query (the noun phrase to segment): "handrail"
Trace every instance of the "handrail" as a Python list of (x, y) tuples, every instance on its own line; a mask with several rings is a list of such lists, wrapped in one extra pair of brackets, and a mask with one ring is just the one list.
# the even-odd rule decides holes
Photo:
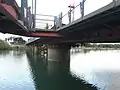
[(37, 24), (36, 29), (38, 25), (38, 28), (40, 26), (47, 29), (53, 28), (51, 27), (54, 26), (54, 17), (56, 16), (50, 15), (40, 14), (36, 14), (36, 18), (35, 23)]
[[(75, 7), (76, 8), (81, 5), (79, 4), (75, 6), (71, 11), (71, 13), (74, 9), (75, 11)], [(68, 11), (66, 14), (62, 16), (62, 18), (66, 16), (67, 14), (68, 16)]]
[(36, 14), (36, 16), (46, 16), (50, 17), (54, 17), (56, 16), (50, 15), (40, 14)]
[(35, 20), (46, 21), (53, 21), (55, 20), (43, 19), (37, 19)]

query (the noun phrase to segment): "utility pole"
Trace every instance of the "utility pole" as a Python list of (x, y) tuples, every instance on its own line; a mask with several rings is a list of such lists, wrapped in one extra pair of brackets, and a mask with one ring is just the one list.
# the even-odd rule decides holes
[(80, 2), (80, 6), (81, 16), (83, 19), (84, 15), (84, 4), (86, 0), (82, 0), (82, 2)]

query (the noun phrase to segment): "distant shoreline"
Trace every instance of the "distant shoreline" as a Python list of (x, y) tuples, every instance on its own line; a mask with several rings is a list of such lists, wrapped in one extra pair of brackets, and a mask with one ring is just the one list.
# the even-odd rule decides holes
[(82, 48), (91, 49), (120, 49), (120, 44), (84, 44), (86, 45), (82, 46)]
[(25, 45), (9, 45), (6, 41), (0, 40), (0, 50), (26, 50), (27, 48), (27, 46)]
[[(82, 45), (79, 47), (77, 48), (83, 49), (96, 50), (115, 50), (115, 49), (119, 50), (120, 48), (120, 44), (98, 44), (92, 43), (94, 44), (85, 43), (87, 44)], [(0, 40), (0, 50), (24, 50), (28, 49), (28, 46), (24, 45), (25, 44), (17, 45), (9, 45), (6, 41)], [(77, 47), (73, 48), (74, 49)]]
[(98, 50), (113, 50), (117, 49), (120, 50), (120, 48), (116, 48), (112, 47), (114, 48), (110, 48), (98, 47), (81, 47), (81, 49), (85, 49)]

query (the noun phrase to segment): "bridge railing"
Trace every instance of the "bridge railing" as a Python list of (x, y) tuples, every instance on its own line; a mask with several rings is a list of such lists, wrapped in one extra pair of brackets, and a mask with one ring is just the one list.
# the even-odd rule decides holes
[[(54, 28), (54, 17), (56, 16), (51, 15), (37, 14), (36, 13), (36, 5), (32, 6), (34, 5), (31, 6), (28, 6), (28, 0), (21, 0), (21, 21), (23, 21), (23, 24), (27, 27), (29, 31), (33, 31), (41, 29), (40, 30), (44, 29), (42, 30), (51, 30), (51, 28)], [(33, 1), (35, 0), (32, 0), (32, 5), (33, 3)], [(35, 1), (34, 3), (36, 3)]]
[[(32, 12), (37, 10), (35, 9), (34, 11), (32, 6), (32, 10), (31, 11), (31, 7), (28, 7), (28, 3), (27, 0), (21, 0), (21, 19), (24, 23), (25, 26), (30, 30), (35, 30), (35, 28), (50, 30), (52, 29), (56, 30), (64, 25), (70, 24), (71, 23), (76, 20), (80, 18), (83, 18), (84, 16), (84, 5), (86, 0), (83, 0), (77, 5), (76, 6), (72, 5), (69, 6), (69, 11), (66, 13), (62, 13), (62, 12), (57, 16), (49, 15), (37, 14)], [(114, 0), (112, 1), (116, 3), (117, 0)], [(26, 11), (23, 10), (27, 9), (26, 10)], [(22, 2), (25, 1), (27, 2)]]
[[(62, 11), (59, 15), (55, 16), (51, 15), (38, 14), (34, 13), (34, 14), (32, 13), (31, 15), (31, 11), (29, 6), (27, 9), (28, 12), (27, 13), (28, 16), (27, 17), (26, 16), (27, 20), (28, 25), (27, 23), (28, 28), (32, 29), (30, 30), (36, 30), (32, 28), (35, 28), (49, 30), (56, 30), (63, 26), (64, 25), (70, 24), (71, 23), (76, 20), (80, 18), (83, 19), (85, 14), (84, 12), (84, 8), (85, 2), (88, 0), (84, 0), (80, 1), (78, 5), (74, 6), (74, 5), (67, 6), (69, 7), (69, 9), (67, 13), (62, 13)], [(115, 3), (119, 0), (110, 0), (114, 3)], [(33, 13), (33, 10), (32, 11)]]
[[(66, 13), (64, 13), (60, 19), (62, 20), (60, 21), (61, 20), (57, 20), (58, 23), (65, 24), (66, 25), (71, 23), (76, 20), (80, 18), (81, 18), (82, 20), (85, 15), (84, 11), (85, 11), (84, 7), (86, 3), (85, 2), (90, 0), (82, 0), (79, 4), (75, 6), (73, 5), (67, 6), (69, 7), (69, 11)], [(115, 3), (119, 0), (112, 0), (109, 2)], [(101, 8), (100, 6), (98, 9)], [(109, 3), (108, 2), (108, 4), (109, 4)], [(88, 12), (88, 14), (89, 14), (89, 13)], [(62, 21), (62, 22), (61, 23), (61, 21)]]
[(36, 14), (36, 18), (35, 22), (36, 26), (35, 24), (36, 27), (35, 28), (45, 29), (48, 30), (52, 30), (50, 29), (54, 27), (54, 17), (56, 16), (50, 15), (40, 14)]
[[(37, 27), (39, 28), (43, 27), (42, 28), (52, 29), (51, 28), (55, 30), (56, 30), (64, 25), (70, 24), (71, 23), (76, 20), (80, 18), (83, 19), (84, 15), (85, 15), (84, 10), (84, 5), (86, 1), (87, 0), (82, 0), (79, 4), (75, 6), (73, 5), (68, 6), (69, 8), (68, 12), (66, 13), (61, 12), (60, 14), (56, 16), (48, 15), (36, 14), (36, 17), (40, 17), (38, 18), (36, 18), (35, 22)], [(118, 0), (113, 0), (113, 2), (116, 2)], [(43, 17), (45, 18), (40, 18), (42, 17)], [(52, 20), (51, 18), (52, 16)]]
[(63, 14), (61, 18), (62, 22), (62, 24), (69, 24), (81, 17), (82, 19), (84, 16), (84, 4), (86, 0), (82, 0), (79, 4), (75, 6), (76, 5), (72, 5), (68, 6), (69, 10), (67, 13)]
[(71, 23), (77, 19), (84, 16), (84, 4), (86, 0), (82, 0), (79, 4), (75, 6), (73, 5), (67, 6), (69, 7), (69, 11), (66, 13), (65, 14), (61, 13), (58, 15), (56, 19), (53, 20), (57, 23), (55, 25), (56, 29), (57, 29), (63, 26), (64, 25), (70, 24)]
[[(64, 25), (71, 23), (75, 20), (79, 18), (84, 16), (84, 4), (85, 0), (82, 1), (81, 3), (76, 6), (69, 6), (70, 10), (65, 14), (63, 15), (62, 11), (58, 16), (49, 15), (39, 14), (35, 14), (34, 17), (36, 18), (30, 18), (33, 19), (29, 21), (28, 19), (28, 23), (30, 23), (30, 21), (33, 21), (35, 25), (32, 26), (36, 26), (32, 28), (36, 28), (49, 30), (53, 29), (51, 30), (56, 30)], [(32, 15), (28, 15), (27, 17), (31, 16)], [(29, 11), (30, 13), (30, 10)]]
[(62, 23), (66, 24), (70, 24), (71, 23), (77, 19), (81, 17), (82, 17), (80, 8), (80, 4), (79, 4), (75, 6), (69, 6), (70, 8), (70, 10), (62, 16)]

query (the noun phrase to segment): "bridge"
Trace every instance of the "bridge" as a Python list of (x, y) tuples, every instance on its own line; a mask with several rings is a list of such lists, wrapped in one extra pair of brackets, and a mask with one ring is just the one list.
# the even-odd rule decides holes
[[(115, 0), (107, 5), (87, 15), (84, 15), (84, 4), (85, 0), (81, 1), (77, 6), (69, 6), (70, 9), (67, 14), (63, 15), (61, 12), (58, 16), (39, 14), (36, 14), (36, 7), (32, 8), (32, 12), (31, 9), (28, 5), (27, 0), (21, 0), (21, 7), (19, 7), (15, 1), (16, 0), (0, 0), (0, 32), (4, 33), (8, 33), (18, 35), (32, 37), (40, 37), (40, 38), (28, 43), (27, 45), (41, 45), (46, 44), (48, 48), (48, 59), (51, 60), (57, 60), (61, 61), (65, 59), (67, 63), (68, 63), (70, 55), (69, 52), (71, 46), (76, 44), (77, 43), (92, 43), (103, 42), (101, 43), (110, 42), (119, 42), (120, 40), (120, 0)], [(80, 18), (76, 20), (74, 20), (74, 13), (76, 8), (79, 8), (81, 12)], [(65, 16), (68, 16), (68, 24), (64, 24), (63, 21)], [(39, 22), (40, 23), (46, 24), (44, 28), (38, 28), (37, 25), (39, 26)], [(53, 19), (43, 18), (38, 18), (41, 16), (46, 16), (51, 18)], [(52, 26), (47, 23), (45, 23), (45, 21), (49, 21)], [(25, 8), (26, 10), (26, 15), (25, 12)], [(72, 17), (73, 15), (73, 19), (72, 21)]]
[[(32, 37), (41, 37), (41, 39), (39, 39), (39, 43), (52, 43), (48, 41), (52, 41), (51, 40), (55, 43), (72, 43), (91, 42), (115, 42), (119, 41), (119, 33), (120, 35), (119, 28), (119, 21), (120, 23), (119, 16), (120, 2), (119, 0), (111, 2), (111, 3), (106, 6), (99, 9), (85, 16), (81, 13), (82, 14), (80, 18), (74, 21), (74, 19), (72, 22), (72, 12), (75, 12), (75, 9), (79, 7), (80, 5), (80, 4), (76, 6), (72, 7), (71, 5), (70, 11), (65, 15), (61, 15), (63, 14), (61, 12), (60, 15), (57, 16), (40, 14), (33, 13), (33, 8), (31, 12), (31, 10), (27, 3), (26, 2), (27, 7), (23, 4), (21, 4), (21, 7), (19, 7), (15, 1), (16, 0), (0, 0), (0, 32), (4, 33), (8, 33), (12, 34), (25, 36)], [(69, 24), (66, 25), (62, 22), (65, 16), (67, 15), (70, 14), (68, 18), (69, 20)], [(42, 23), (46, 24), (46, 27), (42, 29), (36, 27), (35, 25), (39, 24), (37, 23)], [(54, 17), (53, 18), (53, 20), (36, 18), (40, 16)], [(44, 23), (44, 20), (45, 21), (51, 21), (53, 25), (51, 28), (49, 28), (48, 23)], [(24, 12), (24, 8), (27, 8), (27, 11), (26, 16), (27, 16), (26, 18)], [(23, 1), (21, 0), (21, 3), (23, 3)], [(39, 22), (39, 21), (43, 21), (43, 22)], [(34, 42), (38, 42), (38, 39), (37, 41)]]

